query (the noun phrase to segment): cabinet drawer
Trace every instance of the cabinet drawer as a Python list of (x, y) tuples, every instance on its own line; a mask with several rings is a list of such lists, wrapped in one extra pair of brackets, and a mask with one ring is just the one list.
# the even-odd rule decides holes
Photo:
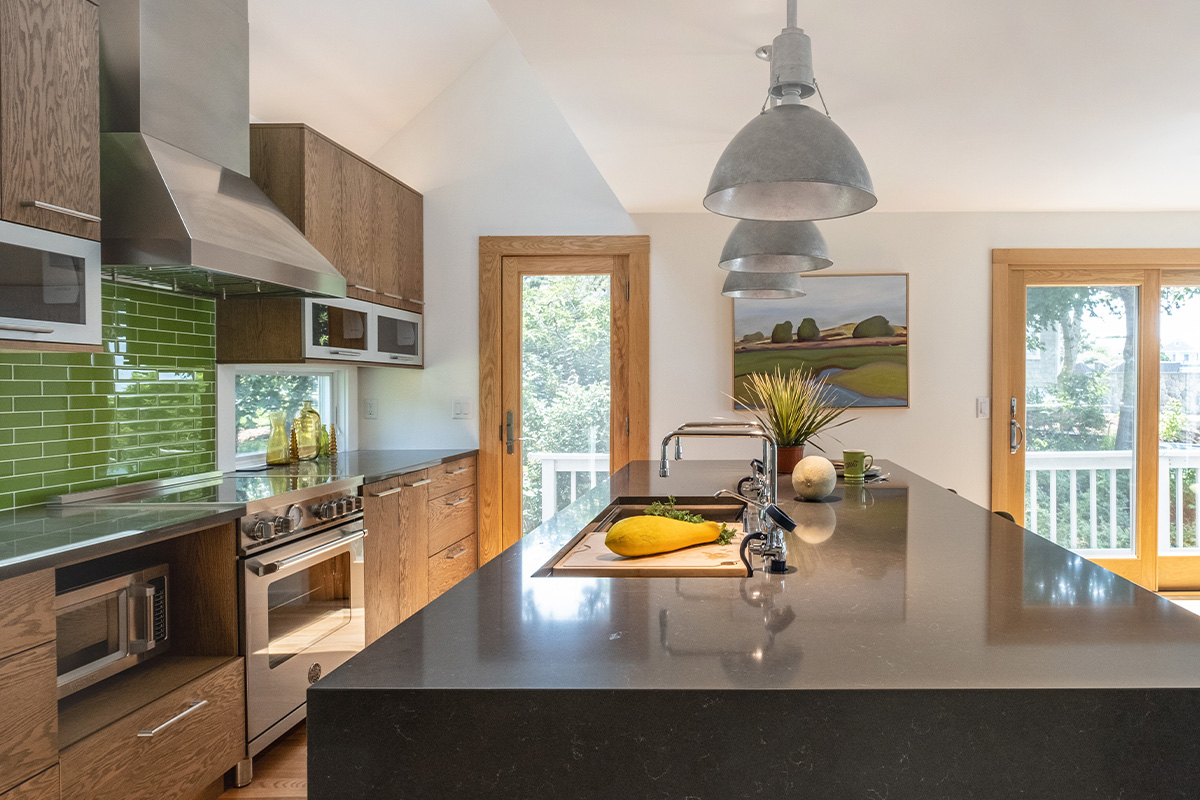
[(432, 480), (429, 494), (431, 498), (437, 498), (468, 486), (476, 485), (476, 460), (474, 456), (445, 464), (438, 465), (427, 470), (429, 476)]
[(469, 575), (477, 568), (477, 542), (475, 534), (471, 534), (429, 558), (429, 597), (430, 603), (447, 590)]
[(59, 768), (55, 766), (21, 784), (6, 793), (0, 794), (0, 800), (60, 800)]
[(51, 766), (58, 759), (57, 716), (56, 652), (54, 643), (50, 642), (0, 661), (0, 746), (0, 793), (5, 791)]
[(63, 796), (93, 800), (179, 800), (192, 797), (239, 761), (245, 755), (244, 669), (240, 658), (208, 673), (76, 743), (62, 752), (60, 765)]
[(432, 555), (441, 551), (453, 543), (475, 532), (476, 524), (476, 487), (472, 485), (438, 498), (429, 500), (428, 507), (428, 523), (429, 527), (428, 554)]
[(54, 608), (55, 586), (54, 575), (52, 569), (11, 578), (0, 583), (0, 659), (53, 640), (55, 636), (55, 619)]

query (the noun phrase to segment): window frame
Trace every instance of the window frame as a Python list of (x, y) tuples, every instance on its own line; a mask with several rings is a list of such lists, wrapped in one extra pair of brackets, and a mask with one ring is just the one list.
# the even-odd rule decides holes
[(236, 454), (237, 417), (236, 412), (236, 380), (239, 375), (305, 375), (326, 376), (330, 378), (329, 397), (332, 412), (328, 414), (321, 408), (324, 423), (332, 422), (343, 435), (344, 441), (339, 441), (339, 449), (345, 452), (356, 447), (357, 431), (350, 428), (355, 416), (349, 412), (356, 404), (357, 370), (353, 366), (293, 364), (237, 364), (217, 366), (217, 468), (223, 471), (260, 469), (266, 466), (265, 453), (241, 455)]

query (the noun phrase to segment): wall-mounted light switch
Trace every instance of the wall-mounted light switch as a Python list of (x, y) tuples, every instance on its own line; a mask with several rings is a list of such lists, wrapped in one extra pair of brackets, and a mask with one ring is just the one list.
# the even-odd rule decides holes
[(364, 398), (364, 419), (378, 419), (378, 400), (374, 398)]
[(990, 418), (990, 397), (978, 397), (976, 401), (976, 414), (977, 418), (984, 419)]
[(453, 401), (453, 407), (452, 418), (457, 420), (460, 419), (471, 419), (471, 402), (469, 398), (455, 398)]

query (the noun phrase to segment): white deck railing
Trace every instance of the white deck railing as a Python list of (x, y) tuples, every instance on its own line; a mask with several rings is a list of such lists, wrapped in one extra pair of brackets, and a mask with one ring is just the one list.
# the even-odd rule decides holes
[(541, 462), (541, 505), (542, 521), (547, 520), (557, 512), (557, 476), (562, 473), (570, 473), (569, 490), (569, 501), (573, 502), (577, 499), (578, 489), (578, 478), (581, 473), (590, 475), (590, 487), (596, 485), (597, 473), (608, 474), (609, 455), (605, 453), (529, 453), (529, 460)]
[[(1025, 457), (1026, 481), (1026, 520), (1029, 528), (1054, 541), (1059, 541), (1058, 485), (1060, 481), (1068, 482), (1068, 519), (1065, 543), (1073, 549), (1103, 551), (1128, 550), (1127, 546), (1118, 545), (1116, 539), (1121, 523), (1132, 533), (1131, 509), (1118, 507), (1118, 485), (1128, 485), (1127, 499), (1136, 497), (1132, 451), (1069, 451), (1064, 452), (1026, 452)], [(1196, 546), (1184, 546), (1184, 534), (1188, 493), (1195, 507), (1198, 484), (1187, 480), (1187, 470), (1200, 467), (1200, 449), (1164, 449), (1159, 454), (1159, 501), (1158, 526), (1160, 547), (1177, 551), (1183, 549), (1200, 551)], [(1098, 476), (1107, 473), (1106, 492), (1098, 492)], [(1039, 499), (1048, 502), (1048, 518), (1043, 517)], [(1101, 530), (1100, 520), (1108, 520), (1107, 530)], [(1048, 473), (1048, 481), (1039, 481), (1040, 473)]]

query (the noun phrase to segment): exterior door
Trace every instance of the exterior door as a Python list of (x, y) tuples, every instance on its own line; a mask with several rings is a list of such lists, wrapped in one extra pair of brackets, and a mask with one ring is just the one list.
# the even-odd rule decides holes
[(486, 562), (596, 484), (600, 477), (648, 454), (648, 237), (486, 237), (481, 239), (479, 533), (481, 563)]
[[(1186, 269), (1189, 259), (1200, 258), (1196, 251), (994, 251), (993, 340), (993, 508), (1011, 513), (1023, 526), (1149, 589), (1200, 589), (1200, 550), (1196, 542), (1196, 464), (1191, 450), (1200, 442), (1200, 326), (1200, 272)], [(1186, 361), (1196, 347), (1196, 365)]]

